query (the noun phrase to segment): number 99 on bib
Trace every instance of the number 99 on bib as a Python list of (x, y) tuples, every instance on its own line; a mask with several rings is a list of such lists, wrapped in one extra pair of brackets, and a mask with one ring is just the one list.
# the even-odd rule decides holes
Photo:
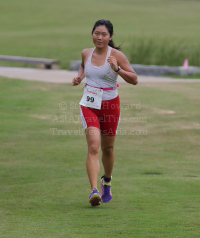
[(97, 109), (101, 109), (102, 100), (103, 90), (104, 89), (100, 89), (96, 88), (86, 85), (84, 88), (84, 93), (81, 100), (79, 104), (85, 106), (85, 107), (89, 107)]

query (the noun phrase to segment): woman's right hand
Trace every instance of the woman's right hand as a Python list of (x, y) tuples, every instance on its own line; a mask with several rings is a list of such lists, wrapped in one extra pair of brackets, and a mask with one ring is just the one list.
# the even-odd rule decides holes
[(72, 84), (74, 86), (79, 85), (81, 82), (82, 81), (80, 77), (75, 77), (74, 79), (73, 77)]

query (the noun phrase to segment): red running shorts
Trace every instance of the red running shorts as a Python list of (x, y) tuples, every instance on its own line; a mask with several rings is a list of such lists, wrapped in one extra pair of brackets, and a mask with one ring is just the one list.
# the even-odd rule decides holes
[(115, 136), (120, 122), (120, 100), (119, 95), (113, 99), (109, 100), (102, 101), (101, 109), (99, 110), (100, 109), (91, 108), (80, 105), (80, 113), (84, 130), (89, 127), (91, 126), (99, 128), (102, 134), (104, 135), (111, 136)]

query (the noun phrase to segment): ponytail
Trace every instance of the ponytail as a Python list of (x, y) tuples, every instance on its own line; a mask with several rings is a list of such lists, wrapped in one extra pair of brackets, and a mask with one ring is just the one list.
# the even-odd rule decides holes
[(115, 49), (120, 50), (121, 49), (121, 45), (117, 46), (115, 46), (115, 45), (112, 39), (111, 39), (108, 44), (109, 46)]

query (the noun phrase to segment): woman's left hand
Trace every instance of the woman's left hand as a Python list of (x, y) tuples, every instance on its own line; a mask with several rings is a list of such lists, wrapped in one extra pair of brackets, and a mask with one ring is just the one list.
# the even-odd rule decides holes
[(115, 71), (119, 70), (118, 69), (118, 66), (116, 58), (114, 56), (110, 56), (109, 58), (108, 56), (108, 61), (110, 64), (111, 68)]

